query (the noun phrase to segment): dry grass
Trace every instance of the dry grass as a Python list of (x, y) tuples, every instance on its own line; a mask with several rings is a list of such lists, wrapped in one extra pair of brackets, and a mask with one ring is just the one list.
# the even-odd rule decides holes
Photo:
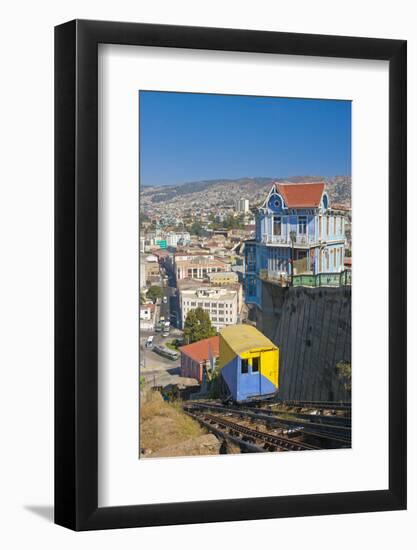
[(140, 444), (142, 451), (150, 455), (166, 447), (173, 446), (191, 439), (194, 439), (207, 433), (198, 423), (184, 413), (179, 403), (170, 403), (163, 401), (161, 395), (156, 392), (150, 392), (141, 400), (140, 419)]

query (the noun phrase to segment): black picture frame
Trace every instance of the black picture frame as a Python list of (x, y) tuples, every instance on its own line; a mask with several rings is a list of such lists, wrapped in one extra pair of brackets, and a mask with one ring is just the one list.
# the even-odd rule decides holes
[[(76, 530), (86, 530), (272, 518), (406, 509), (406, 41), (212, 28), (205, 28), (97, 21), (75, 20), (55, 27), (55, 523)], [(98, 351), (97, 347), (98, 321), (98, 45), (105, 43), (327, 57), (384, 60), (389, 62), (389, 401), (389, 486), (386, 490), (325, 494), (317, 494), (113, 507), (98, 507)]]

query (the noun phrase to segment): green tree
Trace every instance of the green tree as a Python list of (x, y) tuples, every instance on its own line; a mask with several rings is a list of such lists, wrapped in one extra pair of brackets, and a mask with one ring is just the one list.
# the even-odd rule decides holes
[(352, 383), (352, 372), (351, 363), (344, 361), (339, 361), (336, 365), (336, 371), (339, 378), (342, 382), (346, 391), (351, 391)]
[(200, 307), (190, 310), (187, 315), (184, 326), (184, 339), (187, 344), (195, 342), (215, 335), (216, 331), (211, 322), (209, 315)]
[(215, 230), (224, 229), (228, 230), (229, 229), (240, 229), (244, 228), (244, 213), (237, 216), (229, 215), (221, 222), (217, 222), (214, 216), (209, 216), (209, 222), (210, 220), (209, 228)]
[(155, 303), (157, 299), (158, 298), (162, 298), (163, 294), (163, 290), (161, 287), (157, 286), (152, 286), (148, 289), (147, 296), (147, 297)]
[(204, 233), (204, 230), (200, 222), (196, 221), (194, 221), (191, 226), (189, 230), (190, 234), (200, 236)]

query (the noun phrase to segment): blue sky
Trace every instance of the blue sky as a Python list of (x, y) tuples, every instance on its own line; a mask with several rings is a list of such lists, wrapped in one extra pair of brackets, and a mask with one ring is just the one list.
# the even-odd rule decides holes
[(205, 94), (195, 94), (140, 91), (140, 175), (142, 185), (163, 185), (210, 179), (266, 176), (279, 178), (300, 175), (317, 175), (326, 176), (351, 174), (351, 101), (278, 98)]

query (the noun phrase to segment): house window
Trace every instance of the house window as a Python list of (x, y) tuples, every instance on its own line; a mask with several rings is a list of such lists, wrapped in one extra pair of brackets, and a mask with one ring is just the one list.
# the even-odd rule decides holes
[(248, 372), (248, 359), (241, 359), (241, 373), (243, 374), (247, 374)]
[(306, 216), (299, 216), (298, 219), (298, 233), (301, 234), (306, 234), (307, 223), (307, 219)]
[(280, 216), (274, 216), (273, 221), (273, 234), (276, 236), (281, 236), (282, 232), (282, 221)]
[(252, 372), (255, 373), (259, 372), (260, 358), (261, 357), (254, 357), (252, 360)]

